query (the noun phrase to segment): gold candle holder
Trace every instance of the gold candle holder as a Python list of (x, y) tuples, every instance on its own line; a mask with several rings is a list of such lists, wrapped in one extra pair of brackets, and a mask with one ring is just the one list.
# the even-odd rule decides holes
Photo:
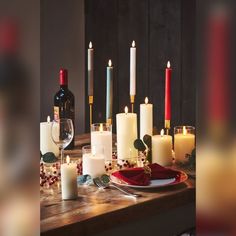
[(165, 120), (165, 126), (164, 124), (166, 131), (167, 136), (169, 134), (170, 126), (170, 120)]
[(112, 125), (112, 118), (108, 118), (107, 120), (107, 124)]
[(135, 99), (135, 95), (130, 95), (131, 111), (133, 114), (134, 112), (134, 105)]
[(90, 127), (92, 124), (92, 110), (93, 100), (93, 96), (89, 96), (89, 100), (90, 114)]

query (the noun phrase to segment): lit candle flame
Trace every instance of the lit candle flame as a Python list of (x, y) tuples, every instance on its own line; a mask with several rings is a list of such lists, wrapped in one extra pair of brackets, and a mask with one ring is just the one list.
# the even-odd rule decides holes
[(163, 138), (164, 134), (164, 129), (162, 129), (160, 133), (160, 134)]
[(50, 116), (47, 116), (47, 121), (49, 124), (50, 120)]
[(68, 154), (66, 157), (66, 163), (69, 164), (70, 162), (70, 158)]
[(89, 46), (90, 50), (92, 47), (92, 42), (90, 41)]
[(101, 133), (103, 130), (103, 125), (104, 124), (100, 123), (99, 130)]
[(128, 107), (126, 106), (124, 110), (126, 115), (128, 112)]
[(108, 66), (111, 67), (112, 65), (112, 61), (110, 59), (108, 62)]
[(135, 41), (133, 39), (132, 43), (132, 47), (135, 47)]
[(169, 60), (167, 63), (167, 68), (170, 68), (171, 67), (170, 62)]
[(183, 134), (186, 135), (187, 134), (187, 130), (185, 126), (183, 126)]
[(148, 97), (146, 97), (145, 100), (145, 104), (148, 104)]

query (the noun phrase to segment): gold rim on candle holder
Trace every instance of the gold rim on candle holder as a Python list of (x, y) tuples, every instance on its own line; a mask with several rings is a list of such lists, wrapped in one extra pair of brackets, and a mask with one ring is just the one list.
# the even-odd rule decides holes
[(133, 114), (134, 112), (134, 105), (135, 99), (135, 95), (130, 95), (131, 111)]
[(90, 126), (92, 123), (92, 110), (93, 100), (93, 96), (89, 96), (89, 100), (90, 114)]

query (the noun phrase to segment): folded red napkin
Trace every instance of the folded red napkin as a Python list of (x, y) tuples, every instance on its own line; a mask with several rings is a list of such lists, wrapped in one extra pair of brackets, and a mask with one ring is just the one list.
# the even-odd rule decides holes
[(112, 175), (113, 176), (127, 183), (127, 184), (134, 185), (144, 186), (149, 185), (150, 181), (150, 180), (157, 179), (162, 179), (175, 178), (179, 176), (180, 172), (167, 168), (163, 167), (158, 164), (154, 163), (147, 166), (143, 168), (140, 167), (136, 168), (131, 168), (114, 172)]

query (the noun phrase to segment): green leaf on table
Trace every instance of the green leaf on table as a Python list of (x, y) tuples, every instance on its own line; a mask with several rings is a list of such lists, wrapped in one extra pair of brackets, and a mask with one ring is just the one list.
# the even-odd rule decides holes
[(136, 139), (134, 142), (134, 147), (139, 151), (143, 151), (141, 152), (145, 151), (146, 148), (142, 140), (140, 139)]
[(43, 156), (42, 154), (42, 158), (43, 162), (48, 163), (54, 163), (58, 161), (58, 160), (54, 153), (52, 152), (49, 152), (45, 153)]
[(108, 175), (105, 174), (104, 173), (101, 177), (102, 182), (107, 184), (108, 183), (110, 182), (110, 179)]
[(147, 145), (149, 149), (151, 149), (152, 141), (152, 137), (151, 136), (146, 134), (145, 136), (144, 134), (143, 141), (146, 145)]

